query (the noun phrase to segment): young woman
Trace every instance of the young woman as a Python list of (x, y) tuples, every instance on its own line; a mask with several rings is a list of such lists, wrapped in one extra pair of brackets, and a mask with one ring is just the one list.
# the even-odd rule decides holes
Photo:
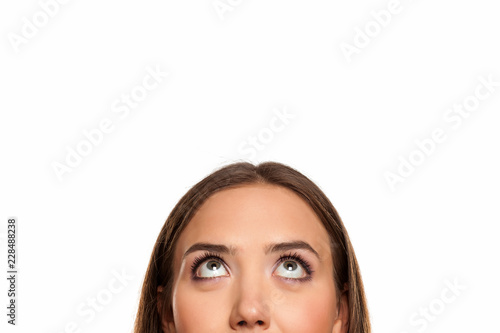
[(297, 171), (281, 163), (267, 162), (255, 166), (249, 163), (236, 163), (219, 169), (195, 185), (181, 198), (168, 217), (157, 239), (144, 280), (135, 326), (135, 333), (218, 333), (239, 331), (243, 332), (326, 333), (370, 333), (370, 324), (362, 280), (353, 248), (340, 217), (327, 197), (312, 181)]

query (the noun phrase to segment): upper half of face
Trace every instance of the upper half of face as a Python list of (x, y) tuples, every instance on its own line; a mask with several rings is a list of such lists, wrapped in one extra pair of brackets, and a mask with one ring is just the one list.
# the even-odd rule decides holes
[[(184, 253), (195, 243), (203, 243), (220, 244), (236, 250), (234, 254), (226, 257), (239, 264), (233, 267), (240, 271), (250, 264), (264, 264), (282, 254), (291, 252), (298, 253), (304, 257), (317, 269), (332, 274), (333, 268), (329, 236), (321, 222), (313, 210), (305, 201), (292, 191), (284, 187), (266, 184), (252, 184), (224, 190), (214, 194), (206, 200), (183, 231), (176, 245), (174, 262), (175, 272), (180, 272), (180, 268), (186, 268), (185, 264), (192, 263), (192, 259), (204, 251), (194, 251), (183, 258)], [(272, 244), (298, 241), (309, 244), (313, 251), (302, 248), (293, 249), (271, 253), (265, 250)]]
[[(182, 232), (176, 244), (174, 262), (173, 308), (176, 332), (225, 332), (240, 331), (297, 332), (332, 332), (336, 310), (336, 297), (329, 235), (314, 211), (305, 201), (292, 191), (283, 187), (265, 184), (253, 184), (223, 190), (212, 195), (203, 204)], [(218, 259), (198, 260), (198, 265), (193, 264), (208, 251), (196, 244), (223, 245), (215, 251), (223, 260), (222, 264)], [(287, 255), (298, 255), (307, 263), (308, 267), (293, 258), (284, 260)], [(220, 251), (225, 246), (229, 251)]]

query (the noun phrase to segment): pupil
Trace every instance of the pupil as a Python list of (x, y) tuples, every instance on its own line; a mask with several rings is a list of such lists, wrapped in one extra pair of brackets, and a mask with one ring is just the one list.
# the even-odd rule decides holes
[(219, 263), (217, 262), (212, 261), (210, 265), (209, 263), (210, 269), (214, 271), (218, 269), (219, 265)]
[(288, 262), (286, 266), (288, 271), (290, 271), (294, 269), (296, 265), (294, 262)]

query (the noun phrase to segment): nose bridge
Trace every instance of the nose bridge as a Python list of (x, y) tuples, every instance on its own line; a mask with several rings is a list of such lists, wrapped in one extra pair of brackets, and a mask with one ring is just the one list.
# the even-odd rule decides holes
[(234, 298), (233, 308), (230, 320), (232, 329), (253, 328), (257, 328), (263, 330), (267, 329), (270, 324), (271, 316), (273, 309), (272, 302), (270, 299), (271, 282), (267, 276), (260, 270), (255, 267), (247, 267), (247, 270), (241, 271), (241, 273), (235, 280), (233, 292)]

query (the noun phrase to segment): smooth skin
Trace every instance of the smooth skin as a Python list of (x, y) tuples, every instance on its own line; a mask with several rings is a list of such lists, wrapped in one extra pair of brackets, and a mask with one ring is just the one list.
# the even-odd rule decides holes
[[(164, 333), (208, 333), (237, 332), (302, 333), (306, 332), (325, 333), (347, 333), (348, 309), (346, 296), (341, 296), (339, 304), (334, 284), (332, 255), (329, 244), (329, 237), (322, 223), (309, 205), (291, 190), (279, 186), (264, 184), (252, 184), (224, 190), (213, 195), (202, 205), (180, 236), (175, 249), (174, 264), (173, 305), (173, 319), (162, 321)], [(197, 243), (225, 245), (230, 252), (216, 252), (223, 260), (209, 258), (200, 263), (193, 273), (191, 267), (195, 259), (210, 251), (196, 249), (184, 256), (190, 247)], [(314, 251), (302, 248), (276, 249), (272, 252), (270, 244), (285, 243), (296, 241), (306, 242)], [(298, 254), (309, 263), (312, 272), (309, 280), (298, 280), (308, 277), (307, 271), (301, 263), (293, 259), (280, 260), (280, 256)], [(194, 281), (193, 274), (200, 278)]]

